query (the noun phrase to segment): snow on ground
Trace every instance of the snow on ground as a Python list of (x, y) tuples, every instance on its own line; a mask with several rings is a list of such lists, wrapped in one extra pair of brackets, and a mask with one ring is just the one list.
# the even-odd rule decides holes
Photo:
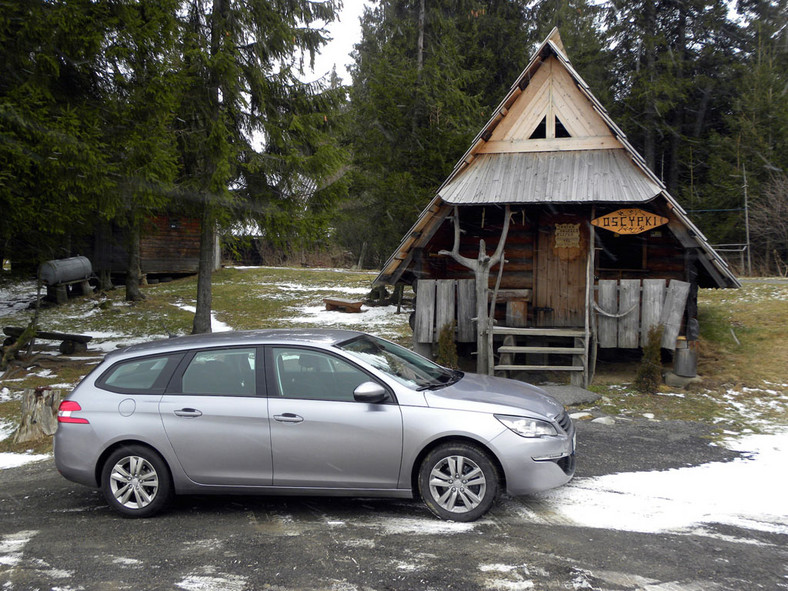
[(15, 430), (15, 426), (12, 422), (0, 419), (0, 441), (2, 441), (9, 437), (13, 432)]
[(36, 300), (37, 290), (37, 286), (36, 281), (22, 281), (0, 287), (0, 317), (9, 316), (26, 309)]
[(131, 337), (123, 333), (106, 331), (81, 331), (81, 334), (94, 337), (89, 346), (91, 351), (100, 351), (104, 353), (108, 353), (120, 348), (143, 342), (167, 338), (167, 334), (153, 334), (142, 337)]
[[(214, 311), (211, 314), (211, 328), (212, 332), (226, 332), (231, 331), (234, 329), (226, 324), (222, 322), (217, 320)], [(189, 305), (185, 304), (172, 304), (177, 307), (193, 314), (196, 313), (196, 306)]]
[[(0, 454), (0, 470), (4, 469), (17, 467), (29, 463), (47, 459), (52, 456), (48, 454), (33, 454), (29, 452), (25, 454), (4, 452)], [(0, 419), (0, 442), (11, 436), (16, 429), (16, 425), (12, 422)]]
[(313, 327), (317, 326), (322, 327), (341, 328), (365, 331), (386, 338), (395, 338), (399, 333), (400, 327), (408, 321), (408, 313), (396, 314), (396, 306), (388, 306), (372, 307), (362, 306), (361, 313), (348, 313), (326, 310), (324, 306), (317, 305), (294, 308), (297, 312), (294, 318), (286, 319), (291, 323), (302, 323)]
[(744, 453), (743, 457), (730, 462), (720, 462), (665, 471), (622, 473), (590, 478), (578, 478), (567, 486), (536, 496), (539, 508), (547, 504), (549, 517), (545, 519), (541, 510), (529, 508), (526, 501), (523, 513), (528, 520), (558, 522), (568, 525), (649, 533), (686, 533), (715, 535), (706, 528), (712, 524), (721, 524), (774, 533), (788, 534), (788, 505), (785, 501), (785, 482), (775, 476), (784, 473), (784, 462), (788, 449), (788, 429), (772, 434), (752, 434), (725, 443), (727, 448)]
[(16, 453), (2, 452), (0, 455), (0, 470), (5, 469), (18, 467), (30, 463), (45, 460), (50, 458), (51, 454), (36, 454), (28, 453), (22, 454)]

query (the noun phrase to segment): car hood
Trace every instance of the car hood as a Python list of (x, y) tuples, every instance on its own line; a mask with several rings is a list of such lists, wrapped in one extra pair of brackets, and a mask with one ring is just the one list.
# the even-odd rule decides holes
[(490, 376), (469, 373), (456, 383), (441, 389), (425, 391), (425, 398), (428, 405), (434, 408), (440, 408), (514, 414), (520, 414), (525, 411), (552, 418), (562, 413), (564, 409), (562, 405), (540, 388), (524, 382)]

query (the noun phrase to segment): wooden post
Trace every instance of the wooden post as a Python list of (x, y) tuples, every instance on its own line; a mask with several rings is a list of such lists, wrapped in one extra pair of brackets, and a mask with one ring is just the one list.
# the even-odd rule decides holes
[(488, 257), (484, 240), (480, 240), (478, 257), (475, 261), (459, 254), (460, 240), (460, 224), (458, 207), (454, 206), (454, 243), (451, 251), (441, 250), (438, 254), (451, 256), (454, 260), (474, 272), (476, 287), (477, 356), (477, 373), (489, 373), (488, 357), (491, 353), (488, 338), (491, 326), (488, 310), (489, 273), (491, 268), (503, 260), (503, 249), (508, 233), (511, 211), (510, 205), (506, 205), (504, 222), (500, 239), (493, 255)]

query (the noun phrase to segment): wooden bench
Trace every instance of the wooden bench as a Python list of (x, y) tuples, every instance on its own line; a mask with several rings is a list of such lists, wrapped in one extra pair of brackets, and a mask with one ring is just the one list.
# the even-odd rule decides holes
[[(92, 336), (66, 333), (43, 331), (37, 331), (34, 338), (45, 340), (57, 340), (61, 341), (59, 348), (60, 352), (67, 355), (87, 350), (87, 343), (93, 338)], [(3, 332), (8, 338), (5, 340), (4, 345), (10, 345), (23, 333), (25, 329), (20, 327), (4, 327)]]
[(331, 311), (338, 311), (348, 313), (358, 313), (362, 312), (361, 307), (363, 305), (363, 301), (356, 301), (339, 298), (324, 298), (323, 300), (326, 306), (326, 310)]

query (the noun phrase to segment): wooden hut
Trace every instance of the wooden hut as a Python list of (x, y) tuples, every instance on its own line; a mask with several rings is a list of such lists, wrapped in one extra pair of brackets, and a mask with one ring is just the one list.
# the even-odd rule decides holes
[[(169, 213), (161, 213), (149, 217), (143, 222), (140, 243), (140, 261), (142, 273), (148, 275), (176, 275), (197, 273), (199, 268), (201, 224), (198, 219)], [(127, 229), (115, 226), (97, 225), (93, 238), (93, 244), (85, 249), (93, 264), (94, 271), (108, 271), (114, 274), (123, 274), (127, 271), (128, 259), (128, 244)], [(213, 269), (220, 268), (220, 250), (218, 234), (215, 238)]]
[(417, 290), (414, 341), (420, 351), (428, 352), (444, 326), (455, 321), (457, 343), (474, 343), (478, 372), (567, 370), (575, 384), (589, 384), (595, 347), (637, 348), (643, 344), (651, 325), (664, 325), (662, 346), (673, 350), (679, 337), (697, 340), (697, 287), (739, 287), (736, 277), (618, 128), (570, 63), (556, 28), (534, 54), (530, 62), (383, 268), (375, 283), (413, 283)]

